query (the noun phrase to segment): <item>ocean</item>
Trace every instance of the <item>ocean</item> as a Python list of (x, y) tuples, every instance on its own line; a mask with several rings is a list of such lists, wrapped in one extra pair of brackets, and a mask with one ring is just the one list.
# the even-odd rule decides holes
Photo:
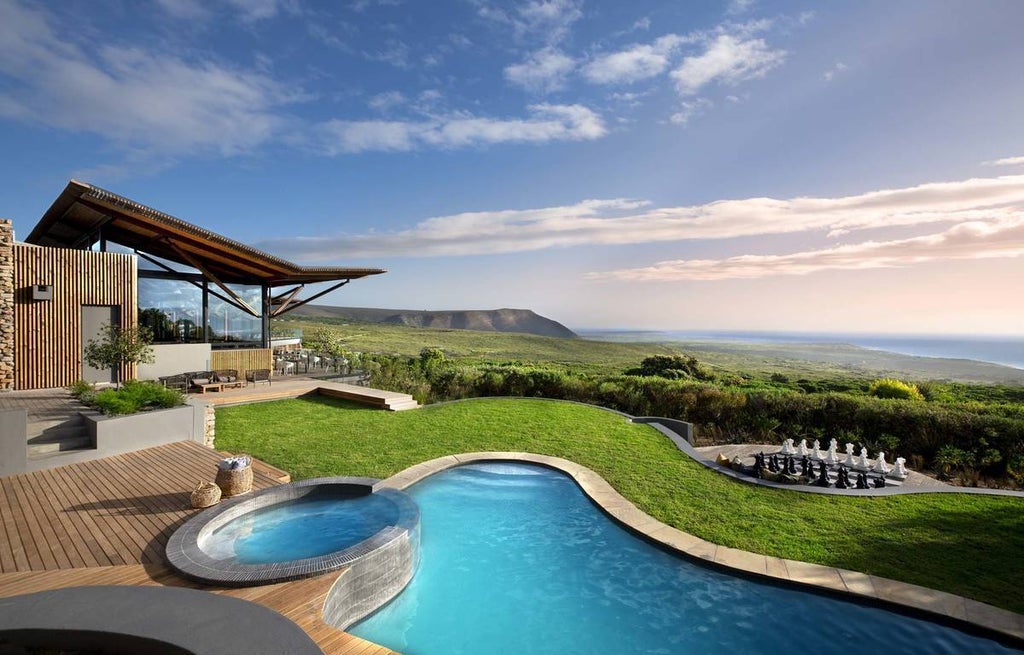
[(907, 355), (940, 358), (967, 359), (1024, 369), (1024, 337), (1010, 337), (910, 335), (887, 335), (824, 333), (799, 333), (740, 331), (668, 331), (575, 329), (582, 338), (625, 342), (708, 341), (743, 343), (790, 343), (849, 344), (870, 349)]

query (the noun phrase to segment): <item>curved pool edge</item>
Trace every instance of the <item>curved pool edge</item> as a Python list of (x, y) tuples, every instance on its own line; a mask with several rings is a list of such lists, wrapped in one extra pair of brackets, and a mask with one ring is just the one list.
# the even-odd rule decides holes
[(449, 455), (419, 463), (373, 485), (373, 489), (393, 489), (401, 491), (433, 474), (462, 465), (477, 462), (495, 461), (531, 463), (558, 470), (572, 478), (588, 498), (607, 515), (633, 533), (676, 554), (735, 573), (801, 587), (924, 615), (931, 619), (1012, 642), (1018, 648), (1024, 647), (1024, 615), (950, 593), (864, 573), (753, 553), (712, 543), (663, 523), (645, 513), (620, 494), (597, 473), (577, 463), (558, 457), (522, 452), (487, 451)]
[[(320, 556), (283, 562), (259, 564), (246, 564), (230, 560), (218, 560), (207, 554), (199, 545), (202, 536), (237, 517), (261, 508), (295, 500), (330, 487), (333, 492), (359, 495), (378, 492), (377, 478), (349, 477), (327, 477), (310, 479), (267, 488), (228, 500), (195, 515), (178, 528), (170, 537), (165, 548), (165, 558), (175, 572), (189, 579), (205, 584), (233, 587), (264, 585), (316, 576), (359, 566), (358, 577), (363, 578), (367, 572), (382, 574), (375, 564), (374, 552), (393, 550), (396, 543), (410, 543), (414, 546), (407, 562), (411, 569), (408, 573), (410, 579), (418, 558), (419, 511), (414, 501), (399, 490), (392, 490), (389, 494), (398, 507), (398, 519), (395, 525), (387, 526), (368, 538), (349, 547)], [(364, 591), (360, 585), (356, 593)]]

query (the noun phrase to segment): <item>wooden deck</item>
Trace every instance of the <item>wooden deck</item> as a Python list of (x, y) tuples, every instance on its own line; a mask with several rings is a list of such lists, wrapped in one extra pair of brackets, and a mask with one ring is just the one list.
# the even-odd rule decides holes
[(216, 406), (225, 406), (300, 397), (310, 394), (317, 394), (341, 398), (391, 411), (400, 411), (418, 408), (419, 405), (411, 395), (321, 379), (307, 377), (276, 376), (272, 384), (262, 384), (232, 389), (225, 389), (202, 394), (202, 400)]
[[(221, 454), (191, 442), (182, 442), (44, 471), (0, 478), (0, 597), (73, 586), (113, 584), (187, 586), (260, 603), (295, 621), (330, 655), (385, 655), (393, 652), (338, 630), (320, 620), (323, 602), (338, 573), (297, 581), (240, 589), (206, 588), (178, 577), (165, 566), (164, 547), (173, 531), (198, 511), (189, 506), (189, 494), (198, 482), (213, 480)], [(261, 462), (254, 463), (253, 488), (258, 489), (278, 484), (288, 475)]]

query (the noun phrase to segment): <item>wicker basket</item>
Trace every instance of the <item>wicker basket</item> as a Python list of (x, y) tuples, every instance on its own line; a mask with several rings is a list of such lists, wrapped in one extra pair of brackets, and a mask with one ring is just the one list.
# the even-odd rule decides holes
[(222, 494), (220, 487), (216, 484), (209, 482), (200, 482), (190, 496), (191, 506), (194, 508), (204, 508), (212, 506), (216, 504), (220, 501)]
[(215, 479), (217, 485), (222, 492), (223, 497), (229, 497), (244, 494), (251, 490), (253, 475), (252, 466), (250, 465), (243, 468), (227, 470), (218, 470)]

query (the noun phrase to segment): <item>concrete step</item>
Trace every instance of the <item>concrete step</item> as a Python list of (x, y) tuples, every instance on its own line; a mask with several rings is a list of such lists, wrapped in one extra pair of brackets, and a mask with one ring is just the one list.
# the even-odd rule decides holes
[(84, 425), (60, 425), (62, 426), (48, 428), (46, 431), (40, 434), (29, 434), (26, 441), (29, 445), (61, 441), (68, 439), (74, 439), (88, 436), (88, 433)]
[(43, 419), (31, 420), (27, 423), (26, 432), (28, 437), (45, 436), (56, 430), (67, 428), (84, 429), (85, 423), (84, 417), (78, 413), (68, 416), (56, 417), (52, 419)]
[(92, 449), (92, 443), (90, 438), (86, 435), (82, 434), (81, 436), (73, 437), (67, 437), (60, 439), (30, 442), (28, 445), (28, 457), (34, 459), (45, 456), (81, 450)]

